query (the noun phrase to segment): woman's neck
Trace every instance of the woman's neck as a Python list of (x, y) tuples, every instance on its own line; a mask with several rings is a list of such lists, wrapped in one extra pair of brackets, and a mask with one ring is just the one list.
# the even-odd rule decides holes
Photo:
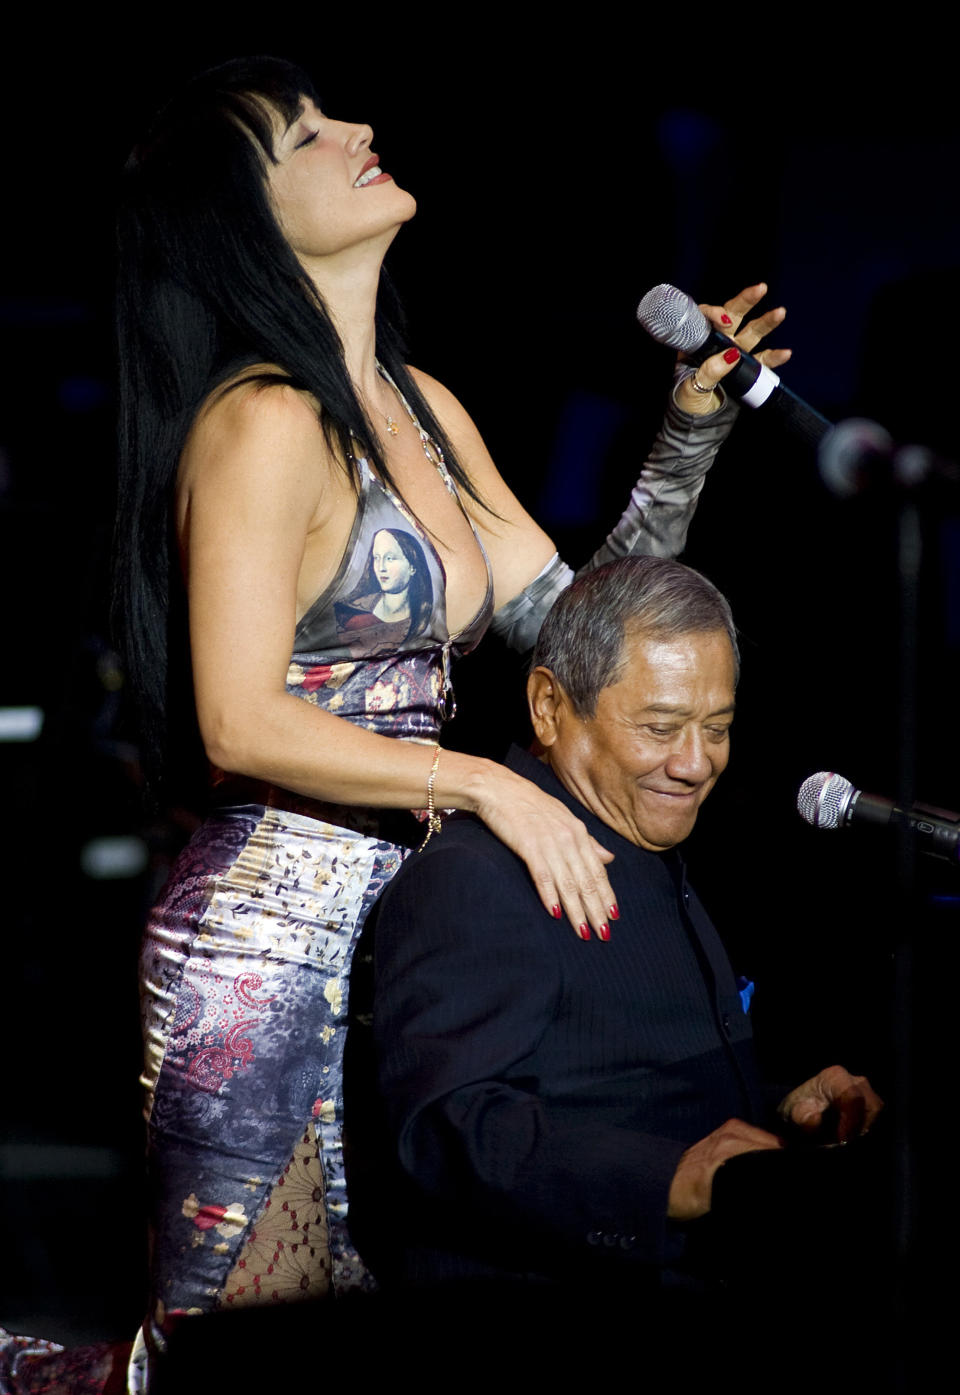
[(409, 618), (410, 614), (408, 592), (406, 588), (398, 594), (383, 593), (373, 607), (373, 614), (379, 619), (386, 622), (395, 622)]
[(376, 369), (376, 342), (375, 315), (382, 259), (391, 238), (380, 248), (352, 248), (348, 253), (313, 264), (305, 262), (304, 267), (320, 294), (341, 339), (347, 371), (360, 397), (368, 402), (376, 402), (384, 387)]

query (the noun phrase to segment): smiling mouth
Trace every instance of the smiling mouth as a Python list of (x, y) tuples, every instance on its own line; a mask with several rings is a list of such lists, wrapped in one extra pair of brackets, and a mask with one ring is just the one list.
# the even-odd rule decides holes
[(379, 165), (375, 164), (363, 172), (354, 183), (353, 188), (361, 188), (384, 175)]

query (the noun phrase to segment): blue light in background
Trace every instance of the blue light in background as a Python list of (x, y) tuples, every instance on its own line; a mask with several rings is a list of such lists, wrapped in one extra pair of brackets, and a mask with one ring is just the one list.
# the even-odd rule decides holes
[(561, 413), (543, 492), (538, 507), (538, 516), (549, 525), (569, 527), (592, 523), (599, 515), (599, 489), (605, 457), (615, 435), (628, 416), (628, 410), (623, 404), (596, 394), (577, 392), (568, 399)]
[(75, 375), (61, 379), (57, 389), (57, 399), (60, 407), (71, 413), (83, 413), (94, 410), (107, 403), (109, 394), (105, 382), (92, 376)]

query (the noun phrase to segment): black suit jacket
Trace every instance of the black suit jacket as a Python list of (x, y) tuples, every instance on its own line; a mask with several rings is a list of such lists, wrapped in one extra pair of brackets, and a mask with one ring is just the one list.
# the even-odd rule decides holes
[(394, 1189), (393, 1226), (367, 1225), (367, 1197), (384, 1192), (390, 1170), (384, 1158), (379, 1187), (360, 1186), (350, 1202), (360, 1235), (370, 1234), (379, 1275), (423, 1283), (477, 1275), (571, 1280), (585, 1265), (645, 1276), (683, 1264), (684, 1230), (666, 1221), (668, 1189), (682, 1151), (733, 1115), (760, 1122), (762, 1100), (753, 1059), (750, 1028), (725, 951), (687, 879), (678, 853), (650, 854), (616, 835), (566, 792), (546, 765), (515, 749), (508, 764), (573, 809), (596, 839), (616, 855), (608, 870), (621, 913), (608, 943), (581, 941), (541, 906), (524, 865), (476, 819), (452, 818), (423, 852), (410, 857), (381, 900), (376, 923), (375, 1035), (378, 1073), (389, 1144), (404, 1179)]

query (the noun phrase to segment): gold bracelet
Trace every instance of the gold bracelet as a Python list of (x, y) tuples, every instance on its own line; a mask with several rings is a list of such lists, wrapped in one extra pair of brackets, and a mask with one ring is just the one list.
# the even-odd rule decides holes
[(427, 819), (428, 827), (426, 835), (418, 851), (422, 851), (427, 845), (434, 833), (440, 834), (442, 826), (441, 820), (435, 806), (434, 786), (441, 752), (441, 748), (438, 743), (435, 748), (433, 761), (427, 784)]

